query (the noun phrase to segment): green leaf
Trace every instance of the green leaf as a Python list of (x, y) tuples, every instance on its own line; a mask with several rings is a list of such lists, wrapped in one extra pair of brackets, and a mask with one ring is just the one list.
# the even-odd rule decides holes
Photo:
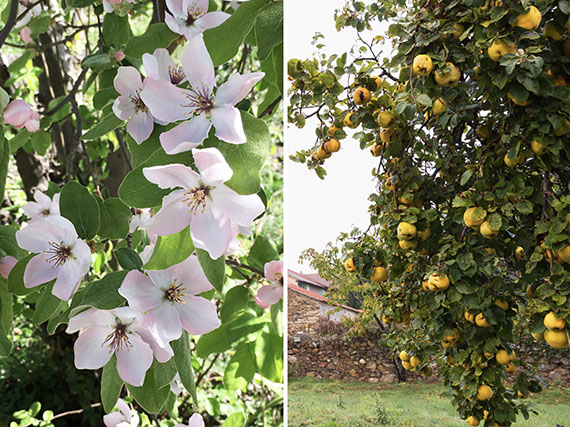
[[(247, 143), (243, 144), (231, 144), (220, 141), (214, 137), (209, 138), (203, 143), (204, 147), (210, 147), (214, 146), (219, 149), (230, 166), (233, 171), (233, 177), (224, 184), (241, 194), (254, 194), (258, 192), (260, 188), (260, 171), (271, 148), (271, 139), (268, 128), (264, 121), (256, 118), (246, 112), (241, 111), (242, 120), (247, 139)], [(238, 9), (239, 11), (245, 4)]]
[(221, 323), (225, 323), (242, 314), (250, 299), (250, 294), (249, 289), (243, 286), (235, 286), (228, 291), (225, 296), (223, 305), (220, 314)]
[(196, 253), (201, 266), (208, 280), (216, 290), (221, 291), (224, 282), (225, 276), (225, 260), (224, 255), (215, 260), (212, 260), (208, 253), (201, 249), (196, 249)]
[(227, 62), (235, 56), (246, 37), (253, 27), (257, 17), (262, 8), (270, 1), (268, 0), (251, 0), (240, 5), (237, 11), (228, 19), (223, 24), (204, 32), (204, 40), (215, 67)]
[(18, 261), (18, 262), (12, 269), (9, 275), (8, 280), (8, 289), (11, 293), (22, 296), (33, 292), (37, 290), (37, 288), (26, 288), (24, 284), (24, 275), (25, 269), (28, 263), (36, 254), (31, 254), (26, 257)]
[(105, 13), (104, 18), (102, 32), (105, 42), (109, 45), (111, 45), (118, 49), (127, 43), (131, 35), (131, 33), (128, 16), (123, 16), (121, 17), (113, 13)]
[(193, 158), (191, 152), (187, 152), (174, 155), (168, 155), (161, 149), (157, 149), (148, 159), (128, 173), (119, 188), (119, 196), (122, 201), (129, 206), (137, 208), (141, 208), (154, 207), (160, 205), (164, 196), (168, 194), (171, 190), (165, 190), (161, 189), (155, 184), (148, 181), (144, 176), (142, 170), (146, 167), (176, 163), (184, 164), (188, 166), (193, 165)]
[(92, 239), (97, 233), (100, 223), (100, 215), (99, 206), (95, 198), (89, 192), (87, 188), (75, 182), (71, 181), (66, 184), (62, 189), (60, 199), (60, 209), (61, 215), (70, 220), (74, 225), (79, 237), (83, 239)]
[(282, 339), (278, 335), (265, 332), (253, 342), (253, 344), (256, 363), (261, 374), (268, 379), (275, 382), (281, 382), (282, 378), (282, 370), (283, 360), (282, 362), (283, 348)]
[(461, 176), (460, 185), (463, 186), (466, 184), (473, 175), (473, 171), (471, 169), (467, 169)]
[(123, 247), (116, 250), (115, 252), (115, 256), (121, 267), (126, 270), (142, 270), (143, 263), (138, 253), (132, 249)]
[(60, 299), (51, 293), (54, 285), (53, 283), (47, 286), (43, 286), (40, 292), (40, 296), (37, 302), (32, 319), (32, 324), (40, 324), (59, 314), (63, 308), (67, 306), (67, 302)]
[(8, 166), (11, 153), (10, 141), (5, 138), (3, 133), (3, 129), (0, 129), (0, 199), (4, 199), (5, 186), (8, 170)]
[(8, 255), (12, 256), (18, 259), (25, 257), (28, 253), (28, 252), (20, 248), (17, 243), (15, 236), (16, 228), (10, 225), (4, 225), (0, 227), (0, 249), (4, 251)]
[(127, 301), (118, 293), (118, 289), (121, 285), (128, 272), (126, 271), (117, 271), (109, 273), (99, 280), (92, 282), (81, 301), (80, 306), (87, 306), (102, 309), (112, 309), (120, 306)]
[(105, 413), (111, 412), (117, 401), (120, 396), (121, 391), (123, 387), (123, 380), (119, 377), (116, 366), (116, 356), (114, 353), (110, 360), (103, 368), (101, 380), (101, 399)]
[(136, 387), (126, 383), (127, 389), (141, 407), (148, 412), (154, 414), (158, 414), (163, 408), (166, 403), (170, 389), (168, 385), (159, 388), (155, 381), (154, 369), (152, 365), (151, 368), (147, 371), (144, 383), (141, 387)]
[(38, 131), (33, 134), (31, 139), (34, 150), (38, 155), (43, 156), (51, 145), (51, 136), (49, 132), (45, 131)]
[(226, 419), (222, 425), (222, 427), (243, 427), (245, 422), (245, 418), (242, 412), (234, 412)]
[(6, 91), (2, 88), (0, 88), (0, 113), (2, 113), (4, 109), (8, 104), (10, 101), (10, 97)]
[[(0, 357), (5, 357), (9, 355), (11, 351), (12, 347), (12, 342), (7, 336), (8, 330), (5, 329), (4, 322), (0, 322)], [(0, 317), (4, 317), (4, 307), (0, 303)]]
[(148, 26), (148, 27), (142, 35), (131, 38), (128, 42), (124, 50), (125, 55), (131, 59), (139, 61), (144, 53), (152, 53), (157, 48), (167, 48), (179, 35), (170, 31), (165, 23), (156, 23)]
[(171, 342), (171, 346), (174, 352), (174, 360), (182, 383), (192, 397), (195, 406), (199, 406), (198, 405), (194, 375), (191, 362), (189, 337), (187, 332), (184, 330), (180, 339)]
[(98, 197), (97, 199), (100, 209), (100, 225), (97, 233), (100, 237), (108, 239), (121, 239), (126, 237), (129, 232), (129, 223), (132, 217), (132, 213), (129, 207), (122, 202), (119, 198), (109, 198), (102, 201)]
[(280, 93), (283, 94), (283, 54), (284, 56), (283, 47), (283, 43), (274, 48), (272, 53), (273, 61), (273, 66), (275, 71), (276, 77), (276, 82)]
[(31, 137), (30, 133), (24, 128), (25, 129), (20, 129), (17, 133), (13, 138), (9, 140), (10, 146), (10, 153), (14, 153), (20, 148), (27, 144)]
[(229, 349), (230, 345), (227, 340), (227, 324), (221, 326), (215, 330), (201, 336), (198, 340), (196, 346), (196, 353), (199, 358), (204, 358), (213, 353), (222, 353)]
[(161, 148), (162, 150), (159, 138), (161, 133), (163, 133), (166, 129), (165, 127), (155, 124), (153, 132), (146, 140), (139, 144), (138, 145), (131, 136), (127, 134), (126, 139), (127, 144), (131, 157), (133, 168), (136, 168), (149, 158), (154, 153)]
[(41, 34), (45, 32), (50, 28), (51, 22), (51, 15), (42, 13), (43, 14), (31, 20), (28, 25), (31, 31), (30, 36), (33, 39), (37, 37)]
[(5, 331), (9, 331), (11, 327), (13, 318), (13, 296), (8, 290), (8, 285), (7, 281), (4, 277), (0, 276), (0, 304), (2, 311), (2, 313), (0, 317), (0, 321), (3, 325)]
[(272, 326), (275, 331), (279, 336), (283, 336), (284, 332), (284, 327), (283, 304), (283, 299), (280, 299), (277, 303), (270, 305), (270, 311), (272, 322)]
[(194, 252), (194, 247), (188, 227), (179, 232), (168, 236), (159, 236), (150, 259), (144, 267), (147, 270), (163, 270), (181, 262), (188, 258)]
[(99, 138), (114, 130), (123, 124), (123, 120), (119, 119), (112, 111), (106, 115), (94, 126), (81, 136), (81, 140), (91, 140)]
[(223, 378), (224, 384), (228, 391), (233, 391), (239, 389), (245, 391), (247, 387), (252, 380), (256, 371), (256, 368), (253, 355), (249, 343), (245, 343), (238, 348), (232, 357), (226, 368)]
[(257, 269), (263, 271), (266, 263), (275, 260), (279, 260), (279, 254), (272, 244), (266, 237), (262, 235), (258, 235), (247, 257), (247, 261), (248, 265)]
[(84, 69), (89, 69), (89, 68), (97, 70), (103, 69), (107, 66), (111, 64), (112, 60), (111, 61), (111, 56), (107, 53), (94, 53), (84, 58), (81, 63), (81, 67)]
[(262, 62), (268, 56), (273, 48), (283, 42), (283, 2), (274, 2), (268, 4), (260, 10), (255, 23), (255, 33), (258, 49), (258, 57)]
[(518, 202), (517, 202), (515, 206), (516, 209), (522, 214), (532, 214), (533, 212), (533, 206), (531, 202), (527, 200), (522, 200)]
[(432, 106), (432, 101), (430, 97), (426, 94), (421, 94), (416, 97), (416, 102), (420, 104), (425, 106), (430, 107)]
[(162, 387), (170, 384), (177, 372), (174, 358), (170, 358), (166, 363), (159, 363), (155, 358), (153, 361), (154, 374), (155, 378), (155, 383), (158, 388)]

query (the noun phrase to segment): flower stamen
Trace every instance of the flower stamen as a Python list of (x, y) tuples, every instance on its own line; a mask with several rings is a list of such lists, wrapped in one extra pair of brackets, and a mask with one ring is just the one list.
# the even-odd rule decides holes
[(63, 242), (59, 243), (53, 242), (48, 242), (51, 248), (44, 253), (51, 254), (45, 261), (51, 263), (53, 269), (54, 269), (63, 265), (67, 260), (73, 256), (71, 250), (71, 248), (66, 246)]
[(140, 96), (140, 90), (136, 90), (135, 94), (130, 94), (129, 97), (135, 109), (135, 112), (147, 112), (148, 108), (144, 103)]
[(209, 113), (215, 106), (214, 99), (213, 95), (209, 89), (208, 85), (203, 84), (200, 88), (191, 87), (186, 95), (190, 103), (184, 107), (194, 108), (193, 112), (199, 114), (204, 112)]
[(205, 10), (198, 5), (194, 3), (190, 5), (189, 5), (187, 9), (187, 13), (186, 26), (192, 26), (198, 18), (199, 18), (205, 14)]
[(186, 291), (186, 287), (184, 287), (182, 283), (177, 283), (176, 278), (173, 283), (165, 290), (164, 295), (166, 300), (167, 300), (172, 304), (176, 303), (179, 304), (184, 304), (185, 302), (184, 297), (188, 295), (185, 291)]
[(173, 85), (177, 85), (181, 83), (184, 79), (185, 78), (185, 74), (181, 67), (179, 66), (169, 66), (168, 70), (170, 78), (170, 80)]
[(188, 189), (184, 194), (186, 198), (182, 199), (183, 202), (187, 204), (190, 209), (191, 214), (195, 214), (201, 207), (201, 213), (205, 212), (206, 205), (206, 201), (209, 195), (210, 191), (212, 187), (206, 186), (202, 184), (202, 185)]
[(108, 335), (102, 345), (108, 344), (109, 352), (117, 352), (122, 349), (129, 351), (130, 348), (134, 346), (129, 340), (127, 332), (127, 325), (117, 322), (114, 331)]

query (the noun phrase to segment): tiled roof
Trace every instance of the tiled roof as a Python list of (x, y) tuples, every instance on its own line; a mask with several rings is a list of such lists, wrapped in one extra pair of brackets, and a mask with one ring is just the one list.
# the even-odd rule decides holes
[(297, 280), (301, 280), (312, 284), (326, 290), (329, 288), (330, 283), (316, 274), (306, 274), (298, 273), (294, 271), (289, 269), (288, 272), (289, 276), (294, 278)]

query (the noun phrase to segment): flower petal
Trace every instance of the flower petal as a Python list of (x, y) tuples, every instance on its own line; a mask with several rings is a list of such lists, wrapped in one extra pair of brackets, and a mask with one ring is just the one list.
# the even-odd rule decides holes
[(199, 115), (194, 117), (189, 121), (183, 122), (167, 132), (163, 132), (160, 136), (160, 141), (163, 148), (167, 154), (175, 154), (187, 151), (202, 143), (207, 137), (212, 124), (203, 113)]
[(165, 23), (172, 32), (183, 35), (185, 31), (185, 26), (182, 20), (172, 15), (167, 12), (165, 12)]
[(153, 217), (147, 228), (148, 232), (154, 233), (160, 236), (173, 234), (179, 232), (189, 225), (192, 219), (192, 215), (186, 203), (178, 194), (184, 192), (180, 191), (176, 191), (176, 197), (172, 197), (169, 199), (170, 194), (164, 198), (162, 208)]
[(237, 74), (232, 75), (225, 83), (220, 86), (216, 94), (216, 102), (219, 104), (228, 104), (233, 106), (247, 96), (256, 83), (260, 81), (264, 77), (265, 73), (261, 72), (254, 73), (250, 73), (241, 75)]
[(124, 423), (127, 422), (124, 415), (119, 412), (113, 412), (111, 413), (103, 416), (103, 423), (104, 423), (106, 427), (119, 427), (120, 423)]
[(149, 310), (159, 305), (162, 301), (163, 293), (152, 281), (150, 278), (139, 271), (135, 270), (131, 270), (125, 277), (119, 289), (118, 290), (119, 294), (126, 298), (130, 306), (142, 312)]
[(17, 264), (18, 260), (15, 257), (11, 256), (3, 256), (5, 257), (0, 257), (0, 276), (1, 276), (7, 279), (13, 267)]
[(163, 290), (170, 286), (174, 280), (174, 273), (176, 267), (172, 266), (164, 270), (147, 270), (146, 272), (149, 277), (157, 288)]
[(136, 386), (142, 386), (144, 382), (145, 376), (152, 363), (153, 357), (153, 352), (149, 345), (137, 334), (127, 334), (131, 346), (126, 349), (122, 348), (116, 351), (117, 357), (117, 370), (122, 380), (131, 385)]
[(27, 226), (17, 231), (15, 235), (18, 245), (22, 248), (32, 252), (38, 253), (44, 251), (50, 250), (51, 246), (48, 242), (56, 242), (58, 243), (62, 241), (62, 234), (59, 227), (55, 227), (51, 224), (45, 221), (30, 222), (28, 226)]
[(139, 111), (141, 112), (135, 112), (133, 116), (130, 119), (127, 124), (127, 131), (133, 138), (138, 145), (143, 142), (149, 137), (153, 130), (154, 126), (154, 121), (151, 115), (146, 112)]
[(215, 304), (207, 299), (200, 297), (191, 296), (186, 298), (186, 303), (177, 306), (183, 328), (193, 335), (199, 335), (207, 333), (219, 327), (221, 323), (218, 317)]
[(244, 131), (240, 111), (236, 108), (229, 105), (221, 105), (211, 110), (211, 120), (216, 131), (215, 134), (218, 138), (226, 142), (236, 144), (246, 143), (247, 139)]
[(231, 15), (221, 11), (214, 11), (208, 13), (197, 19), (194, 24), (200, 32), (202, 32), (208, 29), (217, 27), (226, 21)]
[(144, 103), (149, 109), (152, 116), (158, 119), (169, 123), (184, 119), (194, 110), (188, 106), (189, 102), (185, 90), (176, 87), (168, 81), (151, 79), (145, 79), (144, 86), (140, 96)]
[(24, 274), (24, 284), (26, 288), (31, 288), (48, 282), (56, 278), (60, 268), (54, 268), (52, 264), (47, 260), (52, 254), (40, 253), (31, 259), (26, 266)]
[(210, 191), (211, 196), (213, 200), (212, 207), (216, 212), (225, 213), (234, 221), (241, 226), (247, 226), (251, 224), (255, 218), (261, 214), (266, 209), (258, 194), (246, 195), (241, 195), (224, 185), (220, 185)]
[(188, 427), (204, 427), (205, 425), (203, 419), (201, 415), (197, 413), (194, 413), (190, 418), (188, 423)]
[(225, 214), (215, 213), (207, 206), (204, 213), (197, 212), (192, 221), (190, 229), (191, 236), (195, 247), (206, 250), (212, 259), (216, 259), (223, 255), (234, 237), (238, 234), (239, 230), (238, 226), (229, 219)]
[(53, 295), (64, 301), (69, 300), (73, 295), (77, 289), (84, 274), (80, 261), (78, 259), (66, 261), (59, 269), (56, 281), (52, 290)]
[(176, 303), (172, 304), (168, 301), (164, 301), (163, 303), (149, 311), (145, 316), (142, 324), (149, 329), (151, 333), (155, 336), (159, 344), (163, 346), (163, 345), (181, 337), (182, 327), (177, 308), (180, 304)]
[(36, 220), (43, 219), (43, 209), (40, 204), (39, 204), (35, 202), (29, 202), (23, 206), (22, 209), (26, 215), (27, 216), (33, 220)]
[(280, 282), (283, 278), (283, 261), (277, 261), (273, 260), (264, 264), (264, 277), (268, 280), (272, 282)]
[(52, 200), (47, 195), (42, 192), (38, 190), (37, 189), (34, 193), (34, 200), (44, 209), (49, 210), (51, 207)]
[(120, 66), (113, 82), (115, 90), (120, 94), (128, 97), (129, 95), (134, 94), (142, 89), (143, 86), (140, 74), (137, 69), (131, 66)]
[(184, 285), (190, 295), (196, 295), (200, 293), (205, 292), (213, 288), (211, 284), (206, 277), (196, 255), (192, 255), (184, 261), (174, 266), (175, 268), (173, 276), (178, 281)]
[[(266, 285), (260, 288), (258, 292), (256, 297), (256, 301), (262, 308), (266, 308), (271, 305), (277, 303), (283, 296), (283, 286), (276, 284), (272, 284), (270, 285)], [(261, 305), (258, 300), (259, 300), (265, 305)]]
[(92, 308), (84, 311), (69, 319), (69, 323), (65, 333), (71, 334), (85, 328), (107, 328), (115, 323), (115, 316), (111, 310), (103, 310)]
[(143, 64), (148, 77), (163, 80), (170, 82), (170, 77), (169, 68), (174, 67), (174, 63), (167, 49), (163, 48), (157, 48), (152, 55), (147, 53), (143, 54)]
[(127, 120), (135, 114), (135, 107), (131, 99), (126, 96), (121, 95), (115, 99), (113, 104), (112, 109), (114, 113), (119, 119), (123, 120)]
[(215, 84), (214, 67), (201, 33), (191, 39), (186, 46), (183, 52), (181, 60), (182, 67), (189, 82), (191, 87), (195, 89), (207, 88), (210, 94)]
[(231, 178), (233, 174), (232, 170), (225, 159), (222, 154), (218, 149), (211, 147), (212, 148), (198, 149), (193, 149), (192, 152), (195, 164), (199, 171), (203, 182), (207, 185), (211, 185), (215, 186), (223, 183)]
[(110, 359), (112, 355), (112, 352), (108, 346), (104, 344), (104, 342), (109, 334), (109, 328), (89, 328), (79, 335), (74, 345), (74, 361), (77, 369), (98, 369), (104, 366)]
[(200, 177), (192, 168), (181, 164), (170, 164), (143, 168), (143, 173), (146, 179), (164, 189), (171, 188), (182, 188), (187, 189), (192, 188), (198, 185)]
[(169, 11), (175, 16), (179, 18), (185, 17), (183, 7), (183, 0), (166, 0), (166, 4), (168, 8)]
[(185, 11), (189, 9), (190, 8), (198, 11), (205, 12), (208, 10), (209, 3), (208, 0), (183, 0), (182, 3), (182, 10)]

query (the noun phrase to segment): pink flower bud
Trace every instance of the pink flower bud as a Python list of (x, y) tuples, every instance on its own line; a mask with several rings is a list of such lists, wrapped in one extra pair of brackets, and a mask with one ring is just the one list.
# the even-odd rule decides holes
[(27, 25), (20, 30), (20, 36), (23, 42), (27, 44), (27, 43), (31, 43), (33, 41), (30, 35), (31, 33), (31, 31), (29, 27)]
[(16, 264), (18, 261), (17, 259), (11, 256), (6, 256), (1, 258), (0, 259), (0, 275), (5, 278), (9, 278), (8, 277), (12, 269)]
[(125, 57), (125, 53), (119, 50), (114, 55), (114, 59), (118, 62), (122, 61)]
[(22, 100), (13, 100), (8, 104), (4, 110), (3, 115), (4, 121), (9, 124), (19, 129), (23, 128), (28, 120), (32, 119), (33, 111), (31, 106)]

